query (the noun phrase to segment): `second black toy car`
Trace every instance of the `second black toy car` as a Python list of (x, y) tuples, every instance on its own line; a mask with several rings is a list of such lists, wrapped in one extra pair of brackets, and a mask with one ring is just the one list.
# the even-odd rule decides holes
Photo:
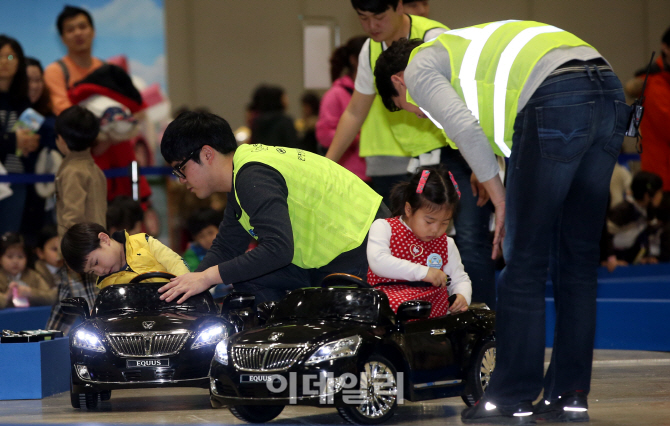
[[(101, 290), (90, 313), (86, 301), (82, 298), (65, 299), (61, 303), (67, 313), (84, 316), (83, 323), (71, 330), (70, 337), (71, 377), (71, 403), (74, 408), (95, 408), (100, 400), (110, 399), (112, 389), (187, 386), (208, 388), (208, 373), (216, 344), (244, 326), (247, 308), (253, 303), (253, 296), (241, 294), (233, 295), (224, 300), (224, 308), (222, 316), (208, 291), (192, 296), (182, 304), (170, 303), (160, 300), (158, 290), (173, 275), (161, 273), (151, 273), (138, 276), (131, 283), (108, 286)], [(163, 283), (140, 283), (144, 278), (167, 278)]]
[(471, 309), (463, 313), (428, 319), (432, 305), (423, 301), (411, 301), (401, 304), (396, 315), (390, 308), (387, 297), (382, 291), (351, 284), (358, 282), (353, 278), (337, 276), (324, 281), (324, 288), (307, 288), (295, 290), (278, 302), (265, 325), (240, 332), (218, 343), (210, 373), (211, 402), (213, 407), (228, 406), (233, 414), (245, 421), (255, 423), (272, 420), (289, 404), (335, 407), (344, 418), (353, 423), (374, 424), (387, 420), (404, 400), (417, 401), (460, 395), (468, 405), (474, 404), (483, 394), (495, 364), (494, 313), (487, 308)]

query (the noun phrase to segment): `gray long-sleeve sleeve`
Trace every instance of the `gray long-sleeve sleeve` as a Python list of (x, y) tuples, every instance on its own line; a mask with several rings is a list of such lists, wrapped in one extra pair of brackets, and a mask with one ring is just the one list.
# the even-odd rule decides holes
[(237, 220), (242, 211), (235, 198), (235, 190), (231, 191), (219, 232), (211, 248), (199, 266), (197, 270), (202, 271), (214, 265), (218, 266), (223, 283), (232, 284), (252, 279), (286, 266), (291, 263), (294, 252), (293, 232), (288, 210), (288, 189), (282, 175), (271, 167), (257, 163), (248, 163), (238, 172), (235, 184), (240, 203), (250, 218), (250, 223), (258, 237), (258, 247), (248, 252), (244, 253), (251, 237)]
[(477, 177), (479, 181), (484, 182), (494, 177), (500, 170), (488, 139), (484, 133), (478, 121), (451, 85), (451, 73), (449, 55), (445, 48), (437, 43), (416, 54), (406, 69), (404, 75), (405, 82), (410, 94), (416, 103), (430, 114), (435, 120), (441, 124), (445, 132), (458, 147), (461, 153)]

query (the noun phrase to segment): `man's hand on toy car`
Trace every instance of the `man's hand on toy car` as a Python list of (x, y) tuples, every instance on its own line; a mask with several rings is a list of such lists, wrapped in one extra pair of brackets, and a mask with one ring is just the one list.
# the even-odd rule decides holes
[(188, 273), (171, 279), (169, 283), (158, 289), (158, 293), (164, 293), (159, 298), (167, 302), (171, 302), (181, 295), (184, 295), (176, 302), (179, 304), (185, 302), (189, 297), (207, 290), (213, 285), (222, 282), (217, 266), (213, 266), (204, 271), (200, 272)]
[(455, 294), (456, 298), (452, 304), (450, 304), (448, 311), (454, 313), (463, 312), (468, 310), (468, 305), (466, 300), (463, 295), (459, 294)]

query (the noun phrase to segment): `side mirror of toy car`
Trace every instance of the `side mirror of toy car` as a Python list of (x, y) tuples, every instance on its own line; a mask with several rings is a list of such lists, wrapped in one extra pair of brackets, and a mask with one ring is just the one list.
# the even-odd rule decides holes
[(430, 302), (418, 300), (404, 302), (400, 305), (397, 312), (397, 316), (400, 321), (404, 321), (418, 319), (424, 319), (429, 317), (432, 308), (432, 304)]
[(254, 303), (255, 299), (254, 295), (250, 293), (236, 292), (231, 292), (223, 298), (222, 303), (222, 312), (226, 312), (226, 311), (243, 309), (252, 307)]
[(90, 318), (90, 312), (88, 304), (86, 300), (82, 297), (75, 297), (61, 300), (61, 306), (64, 313), (71, 315), (82, 315), (86, 319)]
[(269, 319), (276, 305), (276, 301), (269, 301), (261, 303), (257, 307), (257, 315), (259, 324), (265, 324)]

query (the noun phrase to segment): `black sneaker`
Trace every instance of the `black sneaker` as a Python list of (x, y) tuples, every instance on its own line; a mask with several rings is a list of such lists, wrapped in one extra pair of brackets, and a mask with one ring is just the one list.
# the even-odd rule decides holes
[(572, 392), (561, 396), (557, 400), (551, 401), (543, 400), (539, 402), (534, 406), (533, 411), (537, 419), (554, 422), (589, 422), (587, 395), (581, 392)]
[(527, 401), (519, 403), (515, 407), (509, 408), (498, 407), (494, 404), (482, 398), (478, 403), (471, 407), (466, 408), (461, 414), (461, 419), (464, 424), (491, 424), (514, 425), (529, 425), (536, 424), (532, 403)]

